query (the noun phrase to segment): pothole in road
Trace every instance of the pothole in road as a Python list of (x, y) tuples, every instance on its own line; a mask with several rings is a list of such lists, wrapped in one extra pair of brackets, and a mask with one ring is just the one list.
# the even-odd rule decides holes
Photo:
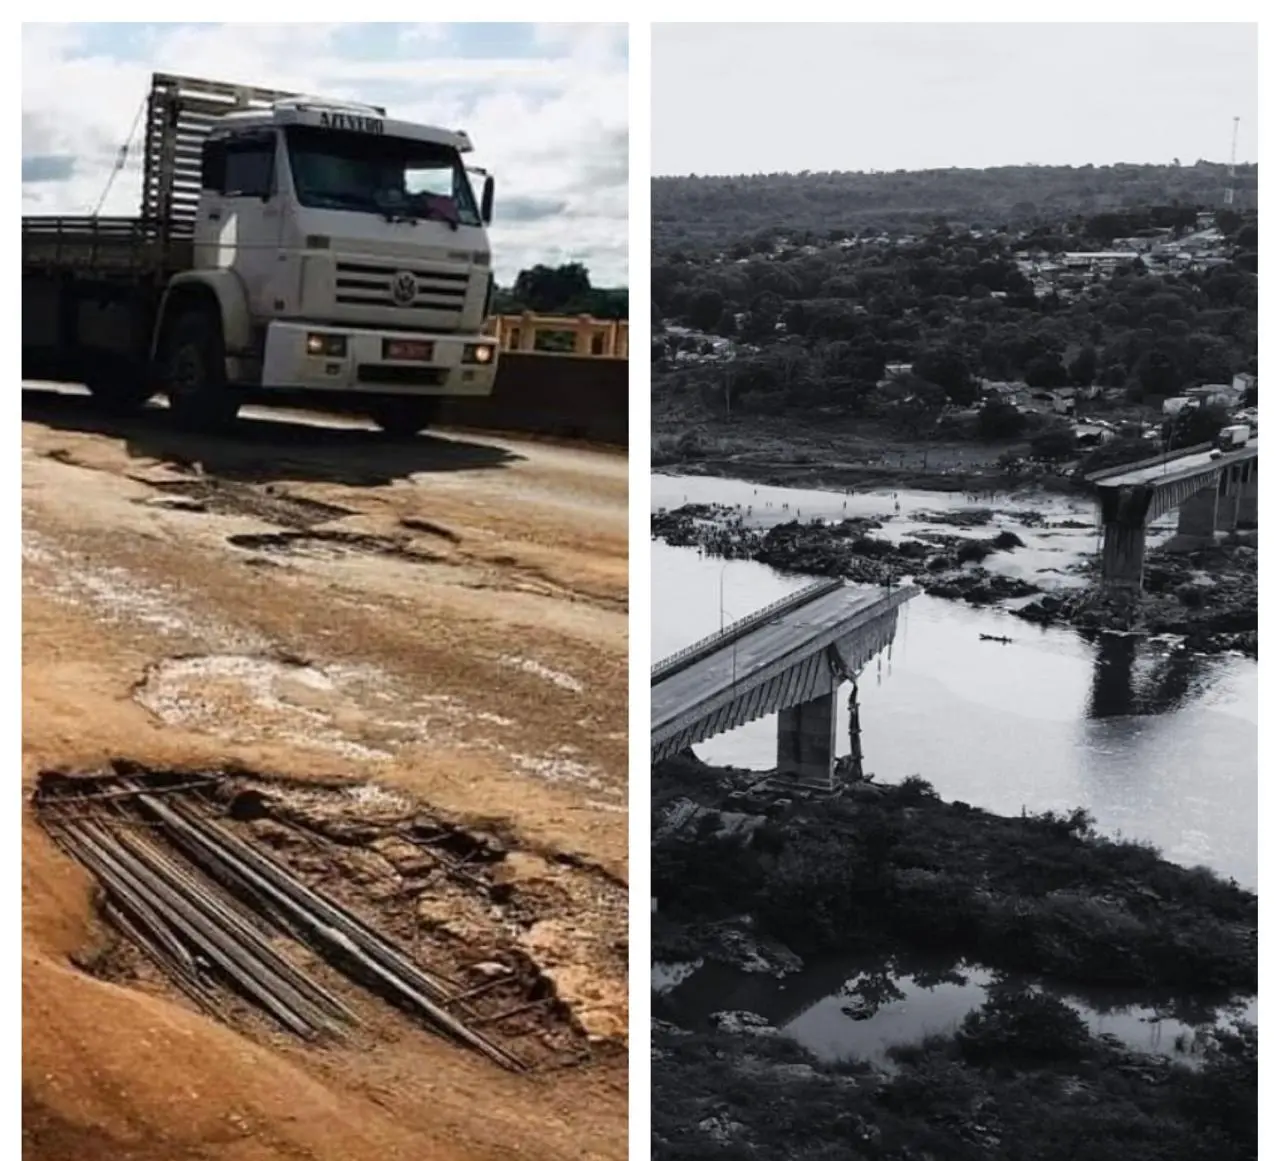
[(413, 563), (440, 563), (448, 561), (446, 556), (409, 547), (405, 541), (385, 536), (334, 530), (249, 534), (238, 534), (227, 537), (228, 543), (234, 547), (253, 551), (322, 559), (342, 559), (355, 555), (376, 555), (394, 558)]
[(202, 477), (188, 480), (139, 480), (161, 493), (162, 497), (139, 500), (140, 504), (163, 506), (222, 515), (245, 515), (255, 517), (267, 523), (290, 528), (303, 529), (356, 514), (354, 510), (308, 498), (291, 495), (268, 487), (254, 487), (212, 477)]
[(520, 849), (505, 835), (456, 825), (412, 797), (371, 784), (303, 783), (236, 770), (171, 772), (118, 763), (108, 774), (43, 773), (33, 799), (38, 819), (61, 848), (95, 875), (101, 913), (118, 937), (80, 965), (100, 976), (178, 997), (251, 1035), (371, 1044), (402, 1040), (412, 1026), (443, 1035), (512, 1069), (558, 1067), (582, 1059), (590, 1042), (617, 1041), (626, 1029), (626, 891), (599, 871)]

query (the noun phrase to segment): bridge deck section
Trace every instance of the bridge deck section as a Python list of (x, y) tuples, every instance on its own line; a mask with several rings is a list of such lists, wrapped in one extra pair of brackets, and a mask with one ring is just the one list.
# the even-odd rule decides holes
[(816, 586), (805, 600), (790, 598), (655, 666), (651, 687), (651, 752), (655, 760), (716, 734), (812, 698), (831, 685), (834, 664), (846, 674), (855, 670), (892, 640), (899, 607), (918, 593), (914, 588), (882, 589), (841, 584)]
[(1159, 464), (1139, 465), (1111, 474), (1099, 475), (1092, 478), (1096, 486), (1111, 488), (1172, 484), (1188, 477), (1196, 476), (1208, 470), (1216, 472), (1234, 463), (1256, 458), (1258, 454), (1258, 441), (1256, 437), (1240, 449), (1215, 455), (1212, 449), (1194, 451), (1186, 455)]

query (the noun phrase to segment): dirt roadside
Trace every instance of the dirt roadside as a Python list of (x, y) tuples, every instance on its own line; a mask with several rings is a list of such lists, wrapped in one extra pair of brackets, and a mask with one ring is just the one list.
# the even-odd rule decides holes
[[(1029, 454), (1027, 440), (986, 443), (960, 438), (912, 439), (882, 420), (830, 416), (819, 422), (789, 416), (783, 430), (776, 418), (745, 416), (729, 421), (670, 416), (655, 417), (652, 456), (653, 469), (661, 473), (720, 476), (769, 485), (840, 490), (913, 489), (944, 492), (1009, 491), (1012, 480), (998, 463), (1004, 453)], [(1071, 491), (1074, 484), (1048, 470), (1035, 476), (1036, 487)]]
[[(119, 423), (93, 416), (83, 399), (37, 395), (23, 401), (23, 830), (24, 1158), (246, 1159), (622, 1158), (626, 1151), (626, 458), (618, 454), (465, 435), (390, 444), (355, 426), (248, 419), (235, 442), (176, 436), (153, 418)], [(120, 758), (162, 771), (246, 770), (305, 795), (319, 780), (394, 797), (501, 851), (504, 906), (482, 906), (464, 893), (420, 891), (412, 902), (426, 935), (453, 954), (507, 952), (532, 965), (576, 1038), (578, 1062), (528, 1075), (512, 1075), (401, 1018), (385, 1020), (357, 1043), (313, 1047), (232, 1017), (216, 1021), (119, 951), (120, 937), (100, 916), (93, 879), (53, 843), (29, 804), (40, 771), (95, 771)], [(410, 880), (364, 851), (344, 855), (335, 875), (360, 861), (363, 887), (384, 902)]]

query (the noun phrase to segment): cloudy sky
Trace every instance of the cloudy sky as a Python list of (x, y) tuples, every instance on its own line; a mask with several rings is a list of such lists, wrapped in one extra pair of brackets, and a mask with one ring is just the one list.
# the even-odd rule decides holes
[[(466, 129), (477, 149), (470, 159), (495, 173), (497, 197), (492, 237), (499, 280), (508, 285), (519, 270), (536, 263), (585, 262), (596, 285), (625, 285), (627, 274), (628, 87), (626, 25), (419, 24), (319, 24), (291, 25), (131, 24), (23, 25), (23, 213), (89, 214), (101, 196), (120, 146), (128, 135), (153, 70), (385, 104), (391, 117)], [(140, 184), (141, 153), (135, 149), (102, 210), (107, 214), (135, 214)]]
[(1025, 163), (1068, 164), (1229, 160), (1233, 117), (1241, 116), (1238, 158), (1257, 160), (1257, 36), (1254, 24), (924, 24), (654, 25), (652, 39), (652, 167), (655, 174), (732, 174), (760, 172), (978, 167)]

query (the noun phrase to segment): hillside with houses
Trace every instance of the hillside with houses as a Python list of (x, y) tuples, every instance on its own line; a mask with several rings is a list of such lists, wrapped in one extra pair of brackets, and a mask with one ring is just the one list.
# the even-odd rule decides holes
[(1116, 439), (1169, 439), (1176, 415), (1202, 408), (1257, 424), (1257, 213), (1248, 209), (1156, 204), (1013, 227), (970, 225), (938, 219), (920, 228), (871, 227), (821, 236), (780, 223), (746, 236), (696, 248), (654, 242), (653, 406), (657, 430), (780, 415), (830, 424), (885, 425), (909, 440), (970, 438), (995, 442), (1036, 437), (1066, 454), (1066, 426), (1081, 449)]

